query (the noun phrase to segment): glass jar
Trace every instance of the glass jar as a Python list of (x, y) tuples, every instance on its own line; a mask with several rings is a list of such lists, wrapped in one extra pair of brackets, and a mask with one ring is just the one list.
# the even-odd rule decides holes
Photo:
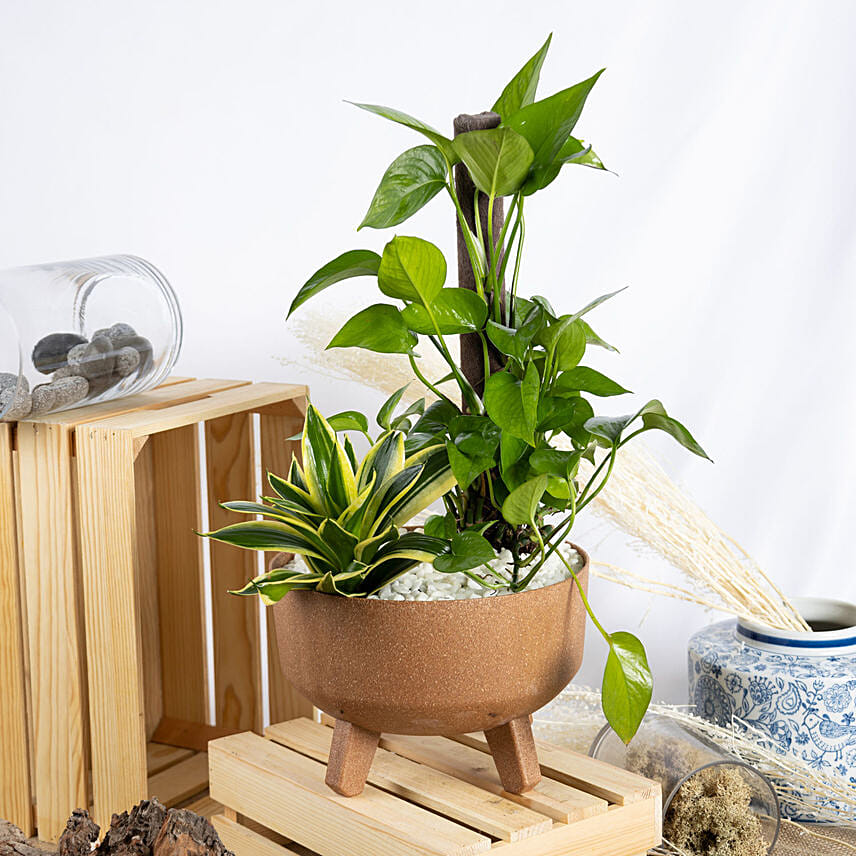
[(683, 852), (709, 852), (717, 841), (723, 852), (731, 852), (729, 848), (739, 847), (740, 852), (773, 852), (780, 828), (780, 807), (777, 794), (769, 780), (753, 767), (727, 753), (724, 749), (666, 716), (649, 713), (629, 745), (625, 745), (609, 726), (605, 726), (594, 740), (589, 755), (659, 782), (663, 792), (664, 839)]
[(169, 375), (178, 357), (182, 340), (182, 318), (175, 293), (162, 273), (145, 260), (127, 254), (16, 268), (0, 272), (0, 420), (15, 421), (134, 394), (158, 385)]

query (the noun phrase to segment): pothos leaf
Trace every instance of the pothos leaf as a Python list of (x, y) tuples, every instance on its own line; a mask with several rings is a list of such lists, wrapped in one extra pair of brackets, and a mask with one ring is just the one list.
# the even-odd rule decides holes
[(610, 725), (623, 742), (629, 743), (639, 727), (651, 701), (653, 682), (644, 647), (640, 640), (629, 632), (619, 631), (608, 635), (608, 641), (610, 649), (602, 683), (602, 704), (604, 713)]

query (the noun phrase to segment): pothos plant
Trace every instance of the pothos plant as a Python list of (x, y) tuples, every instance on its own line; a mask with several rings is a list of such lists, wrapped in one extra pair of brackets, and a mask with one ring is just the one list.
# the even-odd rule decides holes
[[(386, 300), (367, 307), (346, 322), (327, 347), (357, 347), (376, 352), (406, 354), (414, 374), (435, 399), (407, 433), (408, 454), (442, 446), (456, 483), (443, 498), (446, 512), (427, 521), (425, 535), (450, 539), (450, 547), (434, 562), (437, 569), (473, 573), (506, 547), (513, 557), (506, 580), (482, 574), (484, 585), (507, 585), (516, 593), (525, 589), (553, 553), (574, 573), (561, 547), (579, 514), (597, 495), (610, 477), (620, 448), (645, 431), (662, 430), (696, 455), (708, 457), (689, 431), (654, 398), (628, 415), (596, 416), (591, 400), (627, 394), (627, 388), (582, 362), (590, 345), (615, 351), (589, 324), (588, 313), (619, 292), (602, 295), (571, 314), (558, 311), (542, 296), (520, 296), (521, 263), (526, 231), (524, 213), (530, 199), (553, 183), (566, 165), (605, 169), (592, 147), (573, 134), (587, 98), (602, 72), (551, 96), (535, 100), (540, 73), (550, 38), (504, 88), (491, 110), (500, 118), (497, 127), (460, 133), (452, 140), (409, 114), (373, 104), (355, 105), (420, 133), (430, 142), (405, 151), (387, 168), (360, 227), (383, 229), (399, 225), (443, 191), (454, 207), (475, 284), (474, 290), (447, 284), (447, 265), (441, 249), (420, 237), (395, 235), (379, 254), (366, 248), (343, 253), (313, 274), (293, 300), (289, 314), (333, 284), (352, 277), (372, 277)], [(576, 581), (586, 609), (610, 648), (603, 681), (603, 709), (616, 732), (626, 741), (635, 733), (652, 695), (652, 680), (642, 642), (626, 631), (608, 633), (596, 618), (582, 586)], [(478, 338), (483, 374), (468, 378), (452, 354), (448, 338), (462, 334)], [(473, 222), (468, 221), (452, 169), (463, 163), (474, 185)], [(447, 376), (429, 378), (420, 365), (420, 347), (435, 348), (448, 366)], [(365, 419), (351, 412), (330, 420), (343, 428), (362, 428)], [(500, 197), (509, 199), (506, 220), (495, 230), (493, 211)], [(450, 381), (456, 383), (461, 401), (441, 389)], [(395, 407), (402, 390), (385, 407)]]

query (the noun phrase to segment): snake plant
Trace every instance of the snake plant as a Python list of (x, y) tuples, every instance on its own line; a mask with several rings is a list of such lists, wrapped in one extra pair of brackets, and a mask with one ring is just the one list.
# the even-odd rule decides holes
[(263, 498), (263, 502), (241, 501), (222, 503), (227, 510), (252, 515), (258, 519), (229, 525), (205, 536), (247, 549), (290, 552), (303, 556), (305, 568), (288, 567), (275, 569), (252, 580), (234, 594), (259, 595), (268, 606), (295, 588), (351, 597), (364, 597), (372, 594), (420, 562), (430, 562), (449, 546), (446, 540), (414, 532), (401, 533), (398, 528), (449, 490), (455, 482), (443, 444), (433, 445), (407, 456), (403, 431), (385, 430), (359, 464), (349, 438), (341, 443), (328, 421), (310, 404), (301, 440), (303, 467), (294, 458), (286, 479), (269, 473), (268, 479), (275, 496)]

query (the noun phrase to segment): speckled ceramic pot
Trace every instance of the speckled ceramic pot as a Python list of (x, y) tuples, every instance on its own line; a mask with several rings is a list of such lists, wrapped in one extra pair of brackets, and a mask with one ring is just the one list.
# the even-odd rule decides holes
[[(274, 606), (278, 647), (283, 673), (313, 704), (328, 714), (372, 732), (423, 735), (450, 735), (489, 730), (533, 713), (555, 697), (573, 679), (582, 661), (585, 624), (584, 606), (572, 579), (547, 587), (515, 594), (455, 601), (407, 602), (347, 598), (293, 590)], [(585, 563), (578, 576), (584, 585), (588, 584), (588, 556), (577, 547)]]
[[(773, 630), (745, 619), (721, 622), (696, 633), (689, 641), (689, 697), (698, 714), (726, 727), (735, 716), (769, 735), (771, 746), (781, 753), (791, 753), (826, 774), (842, 777), (845, 781), (856, 782), (856, 605), (820, 598), (794, 599), (795, 605), (818, 633)], [(781, 805), (784, 815), (800, 821), (816, 821), (818, 815), (784, 799)], [(834, 805), (825, 794), (803, 794), (807, 801), (821, 807)]]

